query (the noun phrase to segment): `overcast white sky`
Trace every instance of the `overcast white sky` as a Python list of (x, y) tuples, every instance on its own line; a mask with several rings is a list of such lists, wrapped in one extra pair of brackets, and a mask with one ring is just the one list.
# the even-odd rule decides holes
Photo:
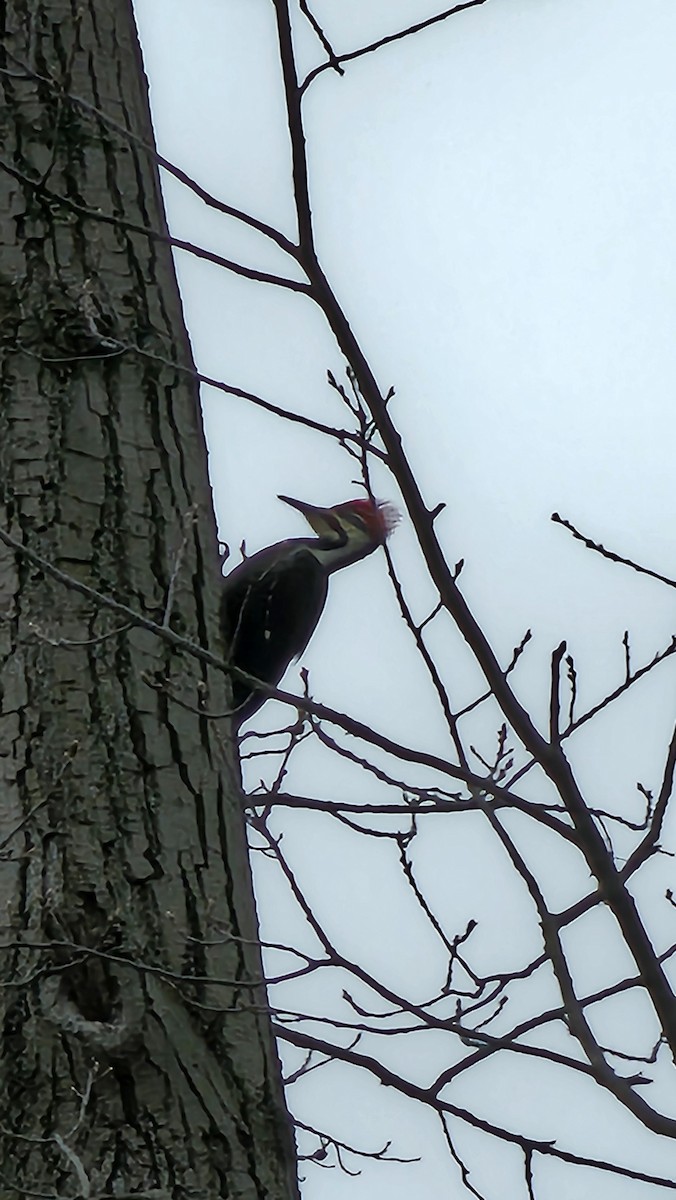
[[(663, 0), (494, 0), (318, 79), (305, 100), (312, 196), (320, 257), (383, 387), (397, 387), (393, 409), (429, 504), (448, 504), (439, 524), (451, 562), (464, 556), (463, 589), (504, 663), (528, 626), (536, 636), (517, 688), (541, 724), (546, 710), (550, 651), (565, 635), (577, 659), (582, 699), (590, 702), (623, 678), (622, 632), (631, 629), (636, 660), (651, 656), (676, 629), (673, 592), (590, 555), (548, 519), (556, 509), (609, 546), (676, 576), (674, 453), (676, 378), (676, 72), (676, 4)], [(265, 0), (135, 0), (160, 151), (215, 194), (294, 235), (292, 196), (272, 5)], [(199, 370), (324, 420), (345, 423), (325, 376), (342, 365), (324, 323), (307, 301), (183, 255), (176, 260)], [(380, 554), (333, 581), (331, 604), (306, 660), (316, 696), (412, 743), (446, 754), (443, 729), (419, 666), (399, 629)], [(205, 407), (216, 507), (224, 540), (249, 548), (304, 531), (276, 493), (328, 504), (357, 494), (352, 462), (334, 445), (220, 394), (205, 392)], [(338, 831), (333, 822), (286, 816), (287, 843), (325, 920), (344, 915), (343, 945), (404, 988), (414, 980), (429, 990), (427, 932), (387, 892), (386, 848)], [(460, 1196), (463, 1191), (431, 1117), (340, 1069), (308, 1077), (298, 1115), (372, 1145), (393, 1136), (395, 1153), (426, 1156), (423, 1165), (367, 1168), (359, 1180), (309, 1167), (307, 1200)], [(589, 1090), (555, 1091), (550, 1077), (510, 1062), (461, 1086), (452, 1098), (515, 1127), (537, 1108), (536, 1132), (583, 1152), (622, 1158), (632, 1121)], [(577, 738), (574, 763), (596, 802), (631, 804), (637, 778), (656, 789), (674, 716), (673, 677), (668, 668), (599, 730)], [(416, 865), (453, 931), (509, 886), (502, 854), (471, 819), (443, 834), (436, 817), (434, 835), (421, 840)], [(171, 180), (164, 180), (172, 232), (265, 270), (288, 270), (279, 251), (208, 210)], [(439, 10), (428, 0), (314, 0), (313, 10), (339, 54)], [(657, 1200), (670, 1194), (590, 1173), (569, 1174), (554, 1166), (539, 1168), (538, 1200)], [(475, 1184), (497, 1200), (524, 1196), (516, 1155), (485, 1152), (464, 1132), (461, 1145)], [(485, 954), (505, 943), (538, 952), (537, 929), (519, 891), (503, 905), (491, 905)], [(608, 966), (603, 913), (590, 918), (575, 966), (580, 987), (595, 986)], [(542, 842), (531, 853), (550, 856), (550, 901), (563, 904), (586, 891), (587, 874)], [(351, 773), (308, 756), (298, 789), (365, 797)], [(419, 618), (433, 594), (421, 579), (413, 539), (404, 524), (391, 544)], [(670, 1174), (676, 1154), (639, 1137), (644, 1168)], [(274, 885), (258, 874), (265, 929), (280, 935), (286, 907), (275, 892), (275, 918), (265, 905)], [(316, 43), (298, 22), (300, 59), (306, 68), (322, 60)], [(476, 677), (457, 657), (456, 701), (471, 697)], [(676, 881), (666, 859), (651, 879), (658, 892)], [(403, 1049), (399, 1061), (413, 1075), (426, 1057)], [(667, 939), (671, 916), (659, 910), (654, 930)], [(618, 1008), (616, 1031), (639, 1018)], [(439, 628), (438, 650), (451, 655), (447, 629)]]

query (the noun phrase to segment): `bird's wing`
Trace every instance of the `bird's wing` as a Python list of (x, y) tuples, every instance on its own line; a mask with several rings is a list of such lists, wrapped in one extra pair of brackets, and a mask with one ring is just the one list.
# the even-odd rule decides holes
[(292, 659), (300, 656), (306, 647), (324, 608), (328, 587), (327, 574), (314, 555), (303, 546), (280, 555), (277, 546), (267, 548), (246, 560), (225, 578), (222, 615), (233, 662), (254, 676), (272, 684), (278, 683)]

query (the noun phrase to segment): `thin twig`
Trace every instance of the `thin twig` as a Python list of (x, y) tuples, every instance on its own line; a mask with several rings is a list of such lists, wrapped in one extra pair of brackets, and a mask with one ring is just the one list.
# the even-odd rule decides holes
[(335, 65), (353, 61), (368, 54), (372, 53), (385, 46), (404, 39), (441, 22), (452, 16), (471, 8), (484, 4), (487, 0), (466, 0), (466, 1), (396, 33), (386, 36), (362, 48), (336, 57), (335, 62), (326, 63), (316, 68), (307, 75), (300, 88), (301, 96), (318, 76), (331, 67), (335, 69)]

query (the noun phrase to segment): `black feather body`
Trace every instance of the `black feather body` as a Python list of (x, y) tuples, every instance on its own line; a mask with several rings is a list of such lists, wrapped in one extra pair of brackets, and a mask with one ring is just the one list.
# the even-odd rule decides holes
[[(272, 686), (277, 686), (291, 661), (303, 653), (320, 618), (327, 598), (329, 571), (315, 551), (327, 545), (322, 539), (296, 539), (270, 546), (249, 557), (224, 579), (221, 615), (228, 660), (236, 667)], [(268, 697), (234, 676), (232, 682), (233, 703), (236, 709), (235, 720), (238, 725), (258, 710)]]

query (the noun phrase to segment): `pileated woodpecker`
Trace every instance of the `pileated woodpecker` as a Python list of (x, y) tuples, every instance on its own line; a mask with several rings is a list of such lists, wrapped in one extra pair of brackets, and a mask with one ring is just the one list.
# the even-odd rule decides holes
[[(246, 559), (225, 578), (221, 608), (221, 617), (230, 664), (268, 684), (277, 686), (291, 661), (303, 653), (321, 616), (327, 597), (329, 577), (333, 572), (362, 559), (384, 543), (399, 519), (398, 511), (389, 504), (363, 499), (346, 502), (331, 508), (318, 507), (281, 495), (281, 500), (300, 511), (318, 536), (285, 540), (263, 549)], [(239, 724), (259, 709), (266, 700), (266, 694), (233, 676), (232, 687), (235, 721)]]

